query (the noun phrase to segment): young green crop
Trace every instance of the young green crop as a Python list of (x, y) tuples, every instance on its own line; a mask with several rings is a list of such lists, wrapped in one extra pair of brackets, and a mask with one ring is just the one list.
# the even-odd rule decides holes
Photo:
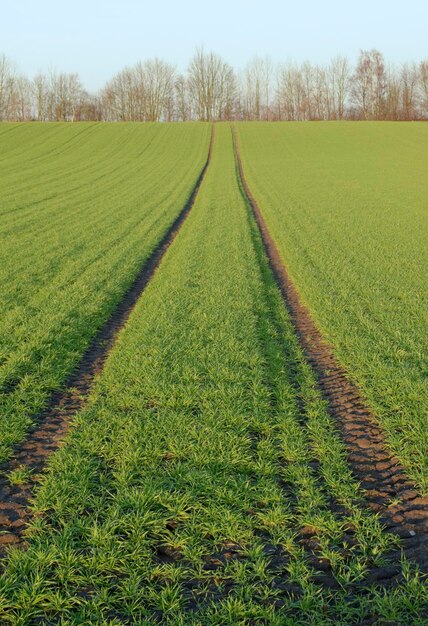
[(342, 445), (316, 389), (310, 368), (305, 362), (261, 246), (259, 234), (238, 185), (230, 126), (217, 124), (213, 157), (194, 207), (133, 312), (95, 386), (89, 405), (80, 413), (64, 447), (52, 457), (49, 472), (38, 492), (27, 551), (11, 549), (0, 584), (0, 615), (2, 623), (127, 624), (305, 624), (358, 624), (369, 618), (393, 619), (402, 624), (417, 624), (427, 605), (426, 587), (414, 572), (394, 591), (363, 587), (368, 570), (382, 565), (394, 540), (383, 533), (375, 517), (361, 506), (359, 491), (347, 466)]
[(1, 205), (0, 210), (0, 463), (10, 454), (11, 447), (24, 436), (33, 416), (43, 407), (50, 393), (61, 385), (97, 330), (104, 322), (160, 239), (183, 208), (206, 160), (210, 130), (208, 125), (72, 124), (17, 124), (0, 126)]
[(262, 124), (238, 125), (243, 164), (248, 182), (263, 212), (292, 278), (314, 318), (354, 380), (360, 385), (367, 400), (382, 424), (390, 447), (420, 486), (424, 493), (428, 493), (428, 333), (428, 294), (426, 268), (428, 264), (428, 201), (427, 154), (428, 128), (427, 124), (355, 123), (317, 123), (313, 124)]

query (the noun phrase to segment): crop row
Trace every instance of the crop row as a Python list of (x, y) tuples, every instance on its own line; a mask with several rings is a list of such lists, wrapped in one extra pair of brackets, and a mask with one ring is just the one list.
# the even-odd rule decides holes
[(210, 130), (208, 125), (171, 125), (123, 126), (89, 124), (36, 126), (20, 124), (0, 127), (0, 156), (1, 168), (0, 280), (2, 295), (0, 303), (0, 462), (10, 455), (11, 447), (24, 437), (34, 417), (45, 405), (52, 391), (62, 385), (99, 327), (103, 324), (165, 232), (185, 205), (206, 159)]
[(301, 297), (353, 380), (360, 386), (366, 399), (382, 425), (389, 446), (424, 492), (428, 493), (428, 387), (427, 383), (428, 361), (428, 294), (425, 269), (428, 263), (427, 230), (427, 156), (425, 148), (428, 129), (423, 123), (413, 125), (333, 123), (312, 125), (298, 124), (252, 125), (238, 126), (246, 177)]
[(347, 465), (344, 447), (319, 395), (312, 372), (301, 351), (290, 320), (264, 254), (258, 231), (238, 181), (231, 132), (228, 125), (217, 125), (211, 163), (191, 213), (123, 329), (85, 409), (79, 413), (63, 447), (50, 460), (49, 471), (38, 492), (26, 551), (11, 549), (0, 584), (0, 613), (4, 623), (23, 624), (41, 622), (120, 624), (148, 623), (193, 624), (361, 624), (365, 619), (392, 620), (416, 624), (427, 605), (426, 587), (408, 564), (394, 564), (398, 584), (390, 591), (371, 585), (374, 570), (384, 569), (395, 541), (364, 506), (362, 495)]

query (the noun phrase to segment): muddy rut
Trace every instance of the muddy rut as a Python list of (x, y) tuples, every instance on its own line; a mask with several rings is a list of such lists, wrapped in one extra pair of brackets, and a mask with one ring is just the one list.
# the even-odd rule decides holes
[[(18, 446), (12, 459), (1, 467), (0, 486), (0, 556), (3, 555), (6, 546), (23, 542), (25, 529), (31, 518), (29, 507), (35, 486), (39, 481), (48, 458), (60, 445), (74, 417), (85, 405), (92, 388), (95, 377), (100, 374), (119, 333), (126, 323), (136, 304), (176, 236), (194, 204), (197, 195), (211, 160), (214, 140), (214, 127), (213, 125), (208, 156), (190, 196), (182, 210), (144, 264), (133, 283), (94, 338), (81, 358), (76, 368), (67, 381), (64, 389), (54, 393), (45, 409), (35, 420), (35, 425), (24, 442)], [(9, 474), (17, 470), (30, 477), (27, 482), (17, 485), (10, 484)]]
[(282, 294), (296, 332), (307, 359), (313, 369), (321, 391), (328, 404), (329, 412), (335, 420), (347, 450), (348, 460), (354, 474), (364, 490), (364, 496), (370, 508), (379, 514), (381, 520), (387, 529), (400, 537), (403, 551), (406, 557), (416, 562), (424, 572), (428, 572), (428, 497), (422, 497), (398, 460), (388, 450), (382, 430), (378, 422), (366, 405), (358, 388), (349, 379), (347, 373), (334, 356), (332, 348), (325, 341), (314, 323), (308, 310), (302, 303), (299, 294), (290, 278), (275, 242), (270, 233), (261, 211), (245, 179), (236, 131), (234, 128), (233, 133), (237, 167), (242, 188), (254, 215), (270, 265)]

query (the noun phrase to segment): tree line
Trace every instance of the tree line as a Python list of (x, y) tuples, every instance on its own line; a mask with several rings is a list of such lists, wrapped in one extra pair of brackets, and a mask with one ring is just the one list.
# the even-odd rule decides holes
[(428, 60), (402, 64), (398, 67), (388, 64), (379, 50), (362, 50), (354, 67), (346, 57), (338, 56), (326, 65), (285, 63), (274, 64), (269, 58), (256, 57), (239, 73), (218, 55), (198, 48), (191, 60), (185, 74), (179, 73), (173, 65), (157, 58), (138, 63), (132, 67), (126, 67), (111, 78), (98, 93), (89, 93), (84, 87), (78, 73), (40, 72), (31, 79), (20, 73), (15, 64), (4, 55), (0, 55), (0, 121), (178, 121), (199, 120), (204, 121), (227, 120), (264, 121), (349, 120), (428, 120)]

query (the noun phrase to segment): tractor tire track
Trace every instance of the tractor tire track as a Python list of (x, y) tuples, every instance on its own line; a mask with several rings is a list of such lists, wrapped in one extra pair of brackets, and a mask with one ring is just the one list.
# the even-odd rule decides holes
[[(95, 378), (102, 372), (106, 360), (115, 343), (118, 335), (126, 323), (136, 304), (161, 262), (169, 247), (173, 242), (194, 204), (212, 158), (214, 139), (214, 126), (212, 126), (211, 137), (208, 155), (190, 196), (185, 205), (145, 263), (131, 285), (105, 323), (99, 330), (82, 356), (76, 368), (66, 382), (65, 388), (54, 393), (44, 411), (35, 419), (36, 425), (30, 432), (27, 439), (17, 447), (13, 458), (1, 467), (0, 484), (0, 556), (4, 555), (6, 546), (24, 543), (24, 532), (32, 516), (29, 507), (35, 486), (39, 483), (48, 458), (60, 445), (74, 416), (85, 406)], [(26, 482), (12, 485), (8, 475), (15, 470), (29, 477)]]
[(398, 459), (391, 455), (386, 445), (381, 427), (365, 403), (358, 388), (349, 379), (347, 373), (334, 356), (332, 348), (324, 340), (312, 319), (309, 310), (304, 306), (296, 289), (290, 278), (275, 242), (270, 233), (261, 211), (245, 179), (236, 131), (234, 127), (233, 132), (237, 169), (241, 184), (256, 221), (270, 265), (282, 294), (296, 332), (308, 362), (312, 366), (322, 394), (327, 401), (329, 412), (335, 420), (347, 449), (348, 460), (354, 474), (364, 490), (365, 499), (372, 510), (379, 514), (380, 519), (387, 529), (400, 537), (404, 555), (418, 564), (423, 571), (428, 571), (428, 498), (420, 495), (414, 482), (410, 480)]

